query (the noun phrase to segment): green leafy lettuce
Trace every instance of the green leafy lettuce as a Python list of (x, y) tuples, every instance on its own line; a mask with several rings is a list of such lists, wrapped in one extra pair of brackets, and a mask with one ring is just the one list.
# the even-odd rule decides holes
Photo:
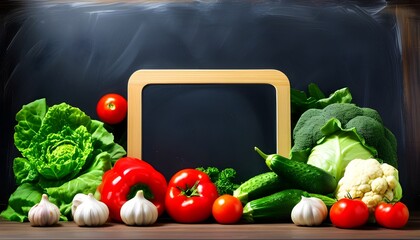
[(111, 168), (115, 161), (126, 154), (123, 147), (114, 142), (114, 136), (106, 130), (103, 123), (92, 119), (78, 108), (63, 103), (48, 107), (45, 99), (40, 99), (23, 106), (16, 116), (17, 125), (15, 127), (14, 142), (21, 155), (14, 159), (13, 167), (17, 188), (10, 196), (7, 209), (1, 213), (2, 217), (9, 220), (22, 222), (28, 220), (27, 216), (30, 208), (39, 202), (43, 193), (48, 194), (50, 201), (59, 207), (61, 214), (61, 220), (68, 220), (71, 216), (71, 205), (74, 195), (78, 193), (94, 193), (101, 182), (103, 173)]

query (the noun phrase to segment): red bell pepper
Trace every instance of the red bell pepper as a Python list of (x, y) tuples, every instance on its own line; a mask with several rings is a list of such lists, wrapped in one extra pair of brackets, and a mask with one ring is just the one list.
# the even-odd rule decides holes
[(164, 211), (165, 194), (167, 189), (167, 182), (164, 176), (145, 161), (135, 158), (129, 157), (125, 157), (118, 160), (113, 167), (113, 168), (104, 173), (102, 181), (98, 188), (98, 192), (101, 194), (100, 200), (108, 206), (111, 219), (121, 222), (120, 211), (123, 204), (127, 201), (134, 197), (138, 190), (143, 190), (145, 197), (157, 207), (159, 217)]
[(207, 219), (211, 216), (213, 203), (217, 199), (218, 195), (217, 188), (206, 173), (195, 169), (184, 169), (174, 174), (168, 184), (168, 190), (166, 194), (165, 204), (165, 208), (170, 217), (177, 222), (184, 223), (195, 223), (203, 221)]

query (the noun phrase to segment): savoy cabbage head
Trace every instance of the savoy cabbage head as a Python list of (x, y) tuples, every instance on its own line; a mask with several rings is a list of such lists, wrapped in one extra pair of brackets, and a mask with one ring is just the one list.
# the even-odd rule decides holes
[(106, 130), (102, 122), (92, 119), (78, 108), (63, 103), (48, 107), (45, 99), (40, 99), (23, 106), (16, 116), (17, 125), (15, 127), (14, 142), (21, 155), (14, 159), (13, 167), (17, 188), (15, 192), (10, 196), (8, 208), (0, 214), (6, 219), (16, 221), (26, 221), (29, 209), (34, 205), (39, 202), (43, 193), (47, 194), (51, 202), (55, 203), (59, 207), (62, 216), (61, 220), (67, 220), (71, 215), (71, 205), (74, 195), (78, 193), (94, 193), (101, 182), (103, 173), (112, 167), (113, 163), (127, 153), (123, 147), (114, 142), (114, 136)]

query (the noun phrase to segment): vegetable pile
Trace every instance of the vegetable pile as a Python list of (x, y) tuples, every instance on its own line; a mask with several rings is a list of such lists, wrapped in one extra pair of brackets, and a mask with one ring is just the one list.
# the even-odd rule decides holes
[[(256, 147), (255, 149), (264, 160), (270, 171), (251, 178), (235, 190), (233, 195), (242, 201), (244, 205), (243, 217), (246, 222), (293, 222), (298, 225), (313, 226), (320, 225), (326, 218), (327, 213), (320, 206), (325, 205), (329, 212), (331, 222), (334, 226), (342, 228), (351, 228), (360, 227), (369, 222), (376, 222), (380, 225), (386, 227), (396, 226), (403, 227), (408, 219), (408, 209), (401, 206), (399, 215), (401, 220), (399, 224), (384, 224), (383, 219), (376, 221), (377, 216), (385, 216), (377, 213), (383, 204), (401, 205), (402, 188), (399, 182), (396, 138), (390, 130), (386, 128), (378, 112), (374, 109), (360, 107), (352, 103), (351, 93), (347, 88), (339, 89), (327, 98), (316, 85), (312, 84), (309, 87), (309, 97), (303, 92), (292, 89), (292, 113), (295, 118), (292, 138), (293, 142), (292, 148), (288, 157), (275, 154), (266, 154)], [(312, 201), (306, 200), (316, 198), (323, 203)], [(323, 212), (315, 216), (312, 211)], [(305, 213), (301, 210), (305, 203)], [(389, 213), (387, 221), (391, 221)]]
[(291, 95), (293, 126), (292, 145), (289, 156), (282, 156), (275, 153), (267, 154), (255, 146), (255, 150), (267, 167), (267, 171), (252, 177), (241, 183), (236, 182), (236, 170), (232, 168), (220, 169), (213, 167), (187, 167), (179, 170), (168, 180), (147, 161), (124, 155), (126, 151), (114, 141), (113, 135), (106, 130), (102, 122), (93, 120), (79, 109), (64, 103), (48, 107), (44, 98), (24, 106), (16, 115), (15, 144), (22, 155), (14, 159), (13, 169), (18, 187), (10, 197), (8, 208), (0, 214), (3, 218), (15, 221), (30, 221), (35, 226), (47, 226), (71, 219), (79, 226), (99, 226), (111, 221), (140, 226), (154, 224), (165, 213), (177, 223), (197, 223), (212, 220), (221, 224), (272, 222), (287, 222), (302, 226), (318, 226), (328, 221), (337, 228), (358, 228), (370, 222), (389, 228), (403, 228), (408, 221), (409, 213), (407, 206), (401, 202), (403, 193), (398, 174), (397, 143), (394, 135), (384, 124), (378, 112), (374, 109), (361, 107), (351, 103), (352, 99), (349, 89), (343, 88), (336, 91), (328, 97), (314, 84), (308, 86), (309, 94), (293, 89)]
[(350, 103), (334, 103), (322, 109), (310, 109), (302, 114), (293, 131), (294, 144), (291, 150), (291, 159), (298, 161), (305, 162), (323, 169), (330, 173), (338, 180), (343, 176), (344, 170), (348, 163), (354, 159), (359, 158), (364, 159), (374, 157), (383, 161), (397, 168), (397, 149), (395, 137), (390, 130), (385, 127), (377, 111), (369, 108), (362, 108)]

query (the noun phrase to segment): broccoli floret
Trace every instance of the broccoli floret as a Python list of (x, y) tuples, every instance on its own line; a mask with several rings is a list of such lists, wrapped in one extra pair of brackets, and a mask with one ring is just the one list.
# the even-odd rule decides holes
[(219, 175), (220, 172), (218, 168), (214, 167), (209, 167), (205, 168), (203, 167), (200, 167), (196, 168), (196, 169), (201, 171), (205, 173), (209, 176), (213, 183), (214, 183), (214, 181), (218, 179)]
[(325, 135), (321, 131), (321, 129), (329, 119), (334, 118), (338, 119), (342, 125), (347, 124), (347, 122), (357, 116), (363, 115), (363, 110), (358, 107), (354, 104), (348, 103), (335, 103), (328, 106), (322, 109), (310, 109), (304, 112), (301, 116), (297, 122), (295, 127), (293, 131), (293, 136), (295, 147), (300, 150), (309, 149), (318, 142), (317, 141)]
[(321, 116), (324, 116), (324, 119), (328, 120), (332, 118), (334, 118), (338, 119), (341, 123), (343, 125), (347, 124), (347, 122), (354, 118), (354, 117), (363, 115), (363, 110), (359, 107), (354, 104), (332, 104), (321, 110)]
[(363, 116), (366, 116), (374, 119), (378, 122), (382, 124), (383, 124), (382, 119), (377, 111), (373, 109), (369, 108), (362, 108), (363, 112)]
[[(306, 162), (313, 148), (319, 144), (319, 142), (331, 135), (336, 131), (340, 130), (347, 131), (355, 130), (357, 134), (362, 140), (362, 144), (368, 148), (373, 148), (377, 151), (371, 151), (377, 155), (375, 157), (397, 168), (397, 142), (395, 137), (390, 130), (385, 127), (379, 114), (376, 110), (368, 108), (362, 108), (350, 103), (334, 103), (322, 109), (311, 109), (303, 113), (299, 119), (293, 131), (293, 137), (294, 143), (290, 154), (292, 159), (300, 161)], [(324, 126), (332, 119), (336, 119), (338, 126), (329, 129)]]
[(219, 195), (228, 194), (232, 195), (234, 190), (239, 187), (240, 184), (235, 182), (237, 180), (235, 180), (237, 172), (232, 168), (226, 168), (220, 171), (218, 168), (214, 167), (209, 167), (205, 168), (201, 167), (199, 167), (195, 169), (197, 169), (204, 172), (205, 173), (209, 176), (212, 182), (216, 185), (218, 192)]

